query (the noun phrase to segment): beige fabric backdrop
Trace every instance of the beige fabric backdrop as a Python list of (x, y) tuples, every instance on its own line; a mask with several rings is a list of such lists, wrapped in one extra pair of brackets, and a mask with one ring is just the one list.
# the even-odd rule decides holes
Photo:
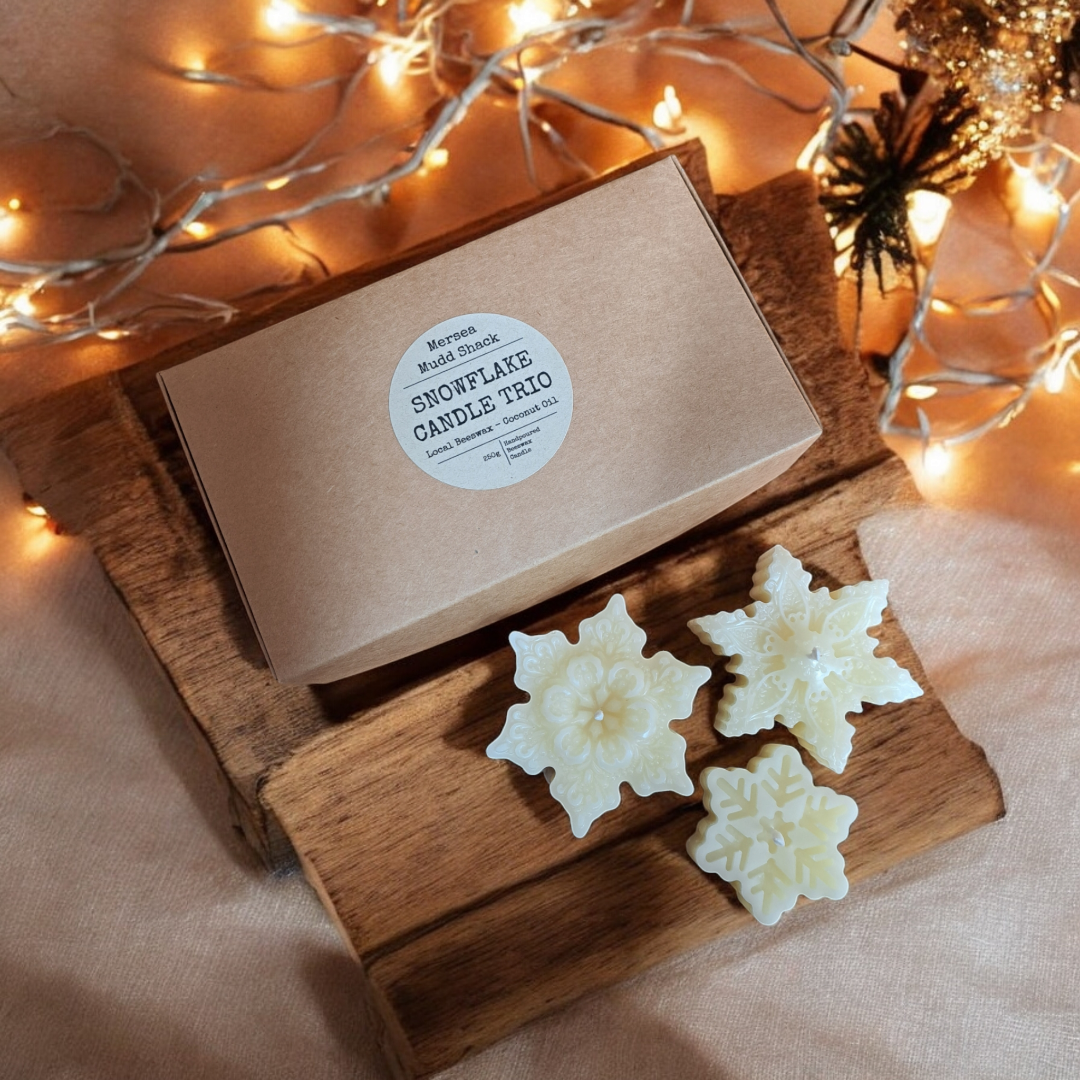
[[(892, 602), (943, 699), (964, 731), (985, 746), (1006, 790), (1008, 818), (860, 886), (843, 902), (806, 905), (780, 922), (696, 952), (529, 1028), (447, 1074), (458, 1080), (565, 1077), (594, 1080), (783, 1080), (825, 1077), (884, 1080), (1048, 1080), (1080, 1077), (1080, 547), (1080, 394), (1075, 384), (961, 458), (950, 477), (925, 489), (941, 506), (873, 518), (863, 528), (864, 551), (874, 574), (892, 579)], [(90, 553), (74, 538), (49, 539), (21, 508), (18, 482), (0, 458), (0, 1080), (338, 1080), (384, 1076), (358, 1010), (356, 974), (316, 900), (300, 878), (268, 879), (228, 829), (223, 798), (187, 730), (177, 700)], [(256, 5), (136, 0), (4, 0), (0, 13), (3, 128), (35, 130), (59, 116), (103, 130), (164, 190), (208, 159), (225, 169), (272, 132), (290, 146), (306, 119), (269, 101), (220, 96), (214, 109), (146, 61), (245, 34)], [(136, 357), (103, 344), (3, 360), (0, 397), (4, 405)], [(730, 190), (732, 166), (778, 172), (791, 157), (768, 139), (763, 151), (720, 160)], [(349, 256), (379, 240), (348, 216)], [(450, 212), (462, 220), (478, 212), (467, 185)], [(491, 206), (516, 195), (489, 183), (483, 194)]]
[[(984, 746), (1003, 780), (1008, 818), (854, 889), (845, 901), (804, 906), (778, 924), (705, 948), (533, 1026), (449, 1073), (458, 1080), (500, 1080), (505, 1077), (672, 1078), (1071, 1078), (1080, 1075), (1080, 798), (1080, 614), (1077, 533), (971, 511), (928, 508), (878, 515), (862, 528), (864, 550), (874, 574), (892, 578), (892, 602), (939, 692), (965, 732)], [(89, 551), (76, 539), (47, 537), (22, 509), (14, 473), (3, 461), (0, 476), (0, 1073), (3, 1080), (160, 1080), (378, 1077), (384, 1075), (357, 1007), (355, 972), (314, 897), (300, 878), (267, 879), (227, 828), (222, 796), (186, 727), (175, 697)]]

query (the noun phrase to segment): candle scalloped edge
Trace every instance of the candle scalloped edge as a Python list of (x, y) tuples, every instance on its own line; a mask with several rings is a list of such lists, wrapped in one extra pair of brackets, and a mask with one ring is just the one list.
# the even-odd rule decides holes
[(803, 895), (809, 899), (842, 899), (849, 890), (843, 857), (838, 851), (859, 811), (854, 799), (816, 784), (795, 747), (768, 743), (746, 768), (709, 767), (700, 774), (706, 815), (686, 844), (688, 853), (703, 872), (715, 874), (732, 885), (740, 902), (763, 925), (774, 925)]
[(531, 694), (528, 701), (510, 706), (502, 733), (486, 748), (489, 758), (509, 760), (531, 774), (546, 773), (551, 793), (569, 814), (573, 836), (582, 838), (599, 815), (618, 807), (624, 780), (640, 797), (667, 790), (690, 796), (694, 789), (685, 767), (685, 740), (668, 726), (671, 721), (689, 717), (696, 693), (712, 674), (709, 667), (688, 665), (663, 650), (648, 658), (641, 656), (647, 637), (628, 615), (622, 594), (614, 594), (603, 610), (579, 623), (579, 641), (572, 645), (560, 630), (536, 636), (515, 632), (509, 638), (517, 658), (515, 685)]
[(690, 621), (689, 628), (717, 654), (731, 657), (725, 669), (736, 676), (719, 701), (714, 725), (724, 736), (739, 736), (771, 728), (777, 719), (790, 729), (813, 758), (835, 772), (842, 773), (850, 754), (854, 727), (845, 719), (849, 713), (861, 713), (865, 704), (900, 703), (924, 693), (909, 673), (890, 658), (874, 655), (879, 642), (867, 631), (880, 623), (887, 599), (888, 581), (871, 580), (833, 590), (810, 590), (811, 576), (791, 553), (778, 544), (759, 557), (750, 594), (755, 602), (740, 611), (719, 613)]

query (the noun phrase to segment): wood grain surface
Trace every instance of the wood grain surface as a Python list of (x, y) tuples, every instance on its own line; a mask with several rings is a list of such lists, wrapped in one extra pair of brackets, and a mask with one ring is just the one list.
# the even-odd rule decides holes
[[(542, 778), (485, 757), (485, 746), (500, 732), (508, 707), (526, 696), (513, 685), (514, 655), (508, 645), (418, 686), (365, 716), (363, 721), (319, 736), (272, 773), (263, 792), (368, 975), (402, 1076), (423, 1075), (448, 1065), (553, 1008), (717, 936), (753, 925), (729, 887), (701, 873), (685, 854), (685, 843), (703, 814), (699, 797), (664, 793), (642, 800), (624, 788), (623, 802), (577, 841)], [(800, 554), (818, 586), (839, 587), (868, 577), (853, 532), (867, 508), (911, 500), (910, 481), (902, 464), (893, 459), (697, 544), (649, 557), (524, 629), (529, 634), (561, 629), (574, 641), (578, 621), (602, 608), (613, 590), (624, 593), (630, 614), (648, 633), (647, 652), (666, 649), (688, 663), (713, 665), (716, 675), (697, 697), (692, 717), (673, 726), (687, 741), (687, 766), (693, 778), (707, 765), (743, 766), (767, 741), (795, 742), (784, 727), (739, 739), (721, 739), (711, 724), (727, 676), (719, 660), (686, 629), (689, 618), (745, 605), (758, 555), (777, 542)], [(927, 682), (917, 657), (896, 622), (886, 614), (879, 650), (909, 669), (928, 693), (912, 702), (868, 709), (858, 718), (849, 767), (839, 777), (809, 761), (816, 780), (856, 799), (861, 811), (842, 850), (853, 882), (1003, 814), (1000, 791), (981, 750), (960, 734)]]
[[(321, 687), (283, 687), (269, 675), (154, 381), (157, 371), (398, 270), (576, 192), (576, 188), (502, 214), (387, 262), (346, 274), (129, 369), (91, 380), (0, 415), (0, 440), (28, 489), (66, 528), (87, 537), (185, 702), (228, 785), (234, 820), (270, 866), (285, 866), (296, 855), (366, 972), (367, 1008), (395, 1075), (414, 1078), (444, 1067), (539, 1015), (705, 941), (734, 931), (763, 934), (724, 883), (697, 870), (683, 848), (703, 812), (698, 798), (666, 793), (643, 800), (625, 790), (622, 804), (577, 842), (542, 779), (483, 755), (511, 704), (525, 696), (514, 687), (508, 631), (561, 629), (575, 640), (577, 624), (619, 590), (648, 636), (647, 653), (662, 649), (717, 670), (688, 720), (679, 723), (692, 777), (708, 764), (744, 765), (765, 741), (792, 741), (785, 728), (738, 740), (722, 740), (710, 723), (724, 681), (723, 666), (685, 627), (689, 618), (746, 604), (756, 558), (773, 543), (783, 543), (804, 561), (818, 585), (837, 587), (866, 577), (854, 534), (858, 522), (879, 508), (916, 499), (905, 471), (881, 444), (861, 368), (845, 343), (838, 322), (832, 244), (818, 209), (813, 179), (795, 172), (747, 193), (710, 202), (736, 259), (822, 420), (824, 436), (792, 469), (742, 502), (657, 551), (519, 616), (364, 675)], [(874, 708), (857, 718), (853, 754), (842, 777), (814, 766), (815, 779), (855, 798), (861, 811), (842, 850), (854, 882), (1003, 814), (1000, 788), (981, 751), (961, 736), (930, 686), (901, 628), (886, 614), (882, 644), (927, 690), (916, 702)], [(695, 184), (707, 185), (707, 168), (699, 145), (677, 151)]]

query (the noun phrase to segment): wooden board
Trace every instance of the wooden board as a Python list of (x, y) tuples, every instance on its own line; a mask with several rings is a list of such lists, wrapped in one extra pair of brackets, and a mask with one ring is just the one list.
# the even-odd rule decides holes
[[(830, 588), (866, 576), (853, 533), (858, 521), (883, 506), (916, 498), (902, 466), (881, 445), (859, 365), (844, 344), (837, 319), (831, 247), (810, 177), (794, 173), (744, 195), (719, 200), (716, 214), (735, 256), (822, 419), (825, 435), (795, 467), (746, 500), (658, 551), (505, 622), (381, 669), (325, 687), (287, 687), (270, 678), (153, 380), (158, 370), (448, 248), (546, 203), (513, 210), (376, 267), (363, 268), (159, 357), (0, 415), (0, 440), (28, 488), (66, 527), (87, 537), (174, 683), (228, 784), (234, 820), (271, 867), (285, 865), (295, 851), (365, 970), (369, 1009), (397, 1075), (416, 1076), (441, 1068), (542, 1013), (708, 939), (748, 927), (751, 920), (726, 886), (697, 872), (682, 847), (702, 811), (692, 798), (632, 796), (576, 842), (542, 781), (482, 755), (511, 703), (523, 697), (513, 686), (508, 630), (561, 628), (570, 634), (618, 588), (649, 635), (649, 651), (667, 648), (686, 661), (720, 665), (685, 628), (689, 617), (746, 603), (754, 561), (770, 543), (783, 542)], [(1003, 814), (1000, 788), (981, 751), (960, 735), (930, 687), (901, 629), (888, 618), (882, 632), (889, 651), (928, 688), (916, 703), (869, 710), (858, 723), (851, 763), (838, 781), (819, 770), (816, 776), (859, 801), (862, 810), (844, 850), (853, 882)], [(715, 679), (679, 730), (687, 737), (690, 774), (711, 763), (744, 764), (761, 743), (787, 734), (720, 740), (709, 722), (723, 680)], [(679, 151), (695, 183), (708, 178), (699, 146)]]
[[(563, 1003), (626, 977), (681, 951), (753, 923), (729, 887), (699, 872), (683, 848), (702, 814), (699, 793), (689, 799), (669, 792), (641, 800), (625, 789), (621, 807), (599, 819), (582, 841), (572, 838), (565, 813), (540, 778), (486, 758), (484, 748), (500, 731), (509, 705), (525, 698), (513, 685), (514, 655), (507, 646), (431, 680), (302, 748), (272, 774), (263, 792), (367, 974), (399, 1075), (412, 1077), (440, 1069)], [(726, 677), (722, 663), (686, 629), (689, 618), (746, 604), (756, 558), (776, 542), (800, 554), (816, 582), (833, 588), (867, 578), (853, 533), (867, 508), (911, 497), (905, 468), (891, 459), (861, 474), (703, 541), (641, 562), (523, 629), (532, 634), (560, 628), (575, 640), (578, 620), (601, 609), (613, 590), (624, 593), (630, 613), (648, 632), (648, 651), (667, 649), (686, 662), (713, 665), (718, 674), (698, 696), (692, 718), (673, 726), (686, 738), (688, 771), (695, 778), (706, 765), (743, 766), (766, 741), (795, 742), (784, 728), (732, 741), (716, 734), (711, 721)], [(858, 719), (850, 763), (841, 777), (814, 765), (815, 780), (855, 798), (861, 810), (843, 850), (853, 882), (1003, 814), (1002, 798), (981, 750), (960, 734), (932, 691), (910, 703), (874, 708)], [(917, 657), (896, 622), (887, 615), (881, 634), (885, 650), (929, 689)]]

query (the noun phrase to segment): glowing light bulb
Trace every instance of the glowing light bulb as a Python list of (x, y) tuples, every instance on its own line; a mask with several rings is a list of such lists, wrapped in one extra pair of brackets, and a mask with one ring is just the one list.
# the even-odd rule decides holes
[(951, 200), (946, 196), (936, 192), (920, 189), (911, 193), (907, 200), (908, 219), (912, 231), (918, 244), (924, 247), (931, 247), (936, 244), (944, 228), (951, 206)]
[(841, 231), (835, 227), (830, 227), (830, 232), (833, 237), (835, 249), (837, 254), (834, 260), (834, 271), (837, 277), (842, 277), (850, 267), (854, 245), (855, 231), (856, 226), (852, 225)]
[(927, 475), (934, 477), (940, 477), (945, 475), (951, 467), (951, 456), (949, 451), (942, 443), (935, 443), (928, 446), (923, 453), (923, 468)]
[(263, 19), (269, 29), (275, 32), (280, 32), (300, 22), (300, 12), (285, 0), (271, 0), (263, 13)]
[(9, 211), (16, 212), (20, 210), (22, 206), (21, 200), (17, 197), (12, 197), (7, 202), (7, 208)]
[(1058, 336), (1059, 352), (1052, 364), (1045, 371), (1043, 382), (1045, 389), (1050, 393), (1057, 394), (1063, 390), (1067, 373), (1070, 365), (1080, 350), (1080, 329), (1074, 326), (1070, 326), (1063, 329)]
[(211, 234), (211, 228), (203, 222), (195, 220), (189, 223), (183, 227), (183, 231), (195, 239), (199, 240), (204, 239)]
[(828, 164), (821, 150), (832, 122), (827, 118), (820, 124), (818, 129), (810, 139), (800, 153), (796, 161), (796, 168), (803, 171), (812, 170), (815, 175), (821, 175), (826, 171)]
[(1041, 215), (1058, 215), (1062, 208), (1061, 196), (1055, 188), (1046, 184), (1031, 170), (1021, 166), (1014, 166), (1018, 199), (1021, 209), (1027, 213)]
[(16, 311), (25, 316), (32, 317), (35, 313), (35, 306), (30, 296), (25, 293), (20, 293), (12, 300), (11, 305)]
[(653, 125), (663, 131), (673, 134), (681, 133), (686, 129), (682, 123), (683, 111), (681, 103), (673, 86), (667, 85), (664, 89), (662, 100), (653, 108)]
[[(40, 537), (60, 536), (64, 531), (56, 520), (51, 518), (46, 508), (39, 503), (29, 494), (23, 494), (23, 503), (25, 511), (40, 523)], [(35, 550), (40, 554), (40, 549)]]
[(905, 393), (909, 398), (917, 400), (925, 400), (937, 395), (938, 389), (936, 386), (924, 384), (914, 384), (907, 387)]
[(407, 65), (407, 61), (403, 53), (389, 49), (383, 52), (377, 63), (377, 70), (382, 80), (386, 86), (392, 88), (397, 85), (405, 71)]
[(940, 298), (933, 298), (930, 304), (931, 310), (939, 314), (949, 314), (957, 310), (955, 305), (948, 301)]
[(128, 332), (118, 328), (111, 328), (98, 331), (98, 336), (106, 340), (112, 341), (119, 340), (128, 336)]
[(429, 149), (425, 154), (423, 160), (423, 167), (428, 170), (435, 170), (443, 168), (447, 165), (449, 158), (449, 152), (446, 148), (440, 147)]
[(279, 190), (288, 184), (291, 178), (285, 175), (266, 182), (265, 189), (269, 191), (274, 191)]
[(553, 22), (552, 16), (534, 0), (522, 0), (522, 2), (511, 4), (508, 9), (508, 14), (511, 21), (519, 38), (523, 38)]
[(1059, 393), (1063, 390), (1066, 376), (1066, 365), (1062, 363), (1057, 363), (1047, 369), (1044, 379), (1044, 387), (1050, 393), (1055, 394)]

